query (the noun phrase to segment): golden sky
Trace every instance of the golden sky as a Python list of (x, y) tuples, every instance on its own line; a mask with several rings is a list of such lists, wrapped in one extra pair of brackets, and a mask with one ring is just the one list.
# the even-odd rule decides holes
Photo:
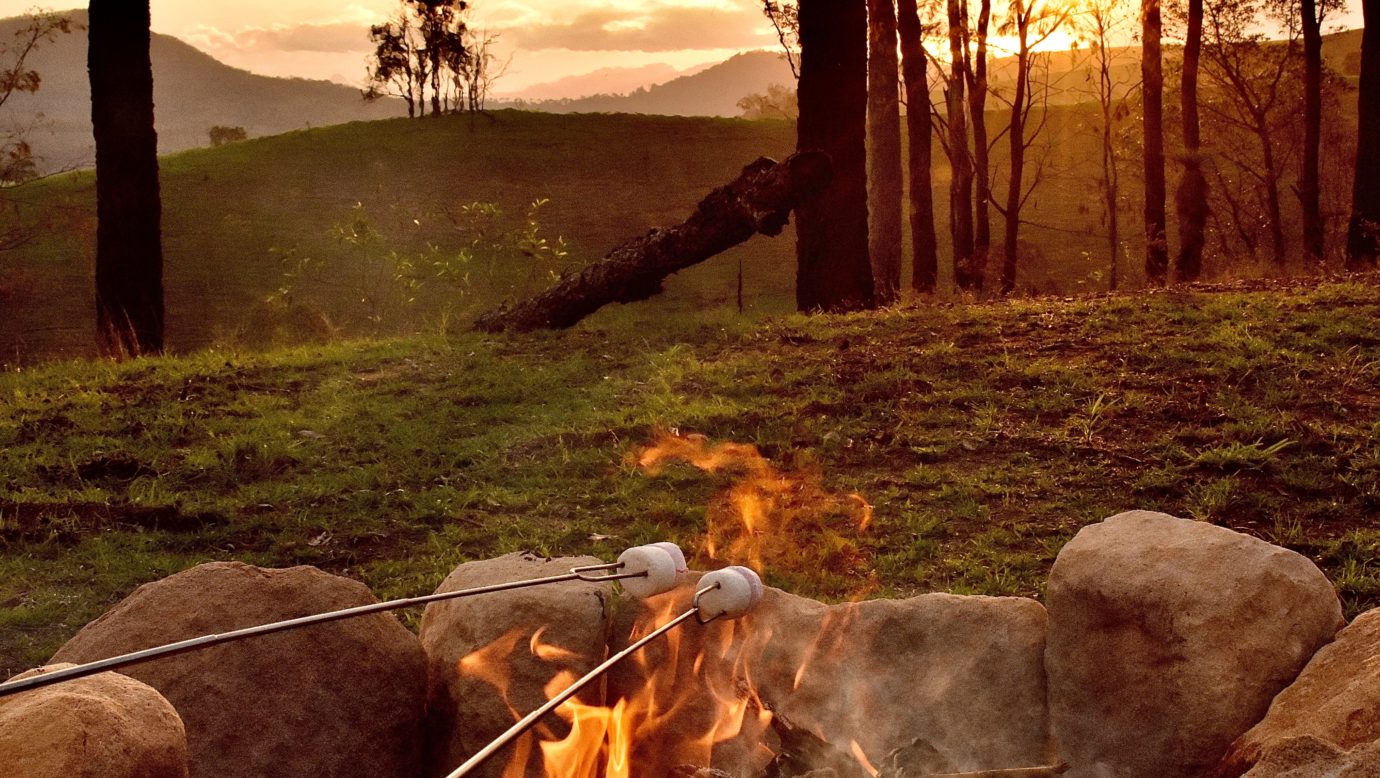
[[(738, 51), (768, 47), (776, 43), (769, 23), (761, 16), (759, 0), (472, 0), (472, 26), (500, 33), (502, 49), (514, 55), (507, 75), (497, 87), (500, 92), (517, 92), (525, 87), (609, 67), (639, 67), (661, 62), (678, 70), (724, 59)], [(368, 47), (366, 28), (398, 7), (398, 0), (234, 0), (227, 2), (201, 0), (151, 0), (153, 30), (177, 37), (234, 66), (269, 75), (327, 78), (355, 85), (362, 81)], [(0, 17), (17, 15), (33, 8), (32, 0), (0, 0)]]
[[(507, 74), (497, 86), (498, 93), (513, 94), (534, 86), (606, 68), (654, 68), (662, 81), (668, 72), (720, 61), (739, 51), (778, 46), (771, 25), (762, 17), (760, 0), (472, 0), (471, 26), (499, 33), (501, 54), (513, 56)], [(228, 64), (266, 75), (330, 79), (353, 85), (362, 83), (368, 49), (366, 26), (381, 20), (398, 7), (398, 0), (151, 0), (154, 30), (180, 38)], [(1328, 26), (1360, 26), (1359, 0), (1350, 0), (1351, 10), (1329, 21)], [(32, 0), (0, 0), (0, 17), (17, 15), (33, 8)], [(1072, 39), (1062, 36), (1048, 45), (1067, 46)]]

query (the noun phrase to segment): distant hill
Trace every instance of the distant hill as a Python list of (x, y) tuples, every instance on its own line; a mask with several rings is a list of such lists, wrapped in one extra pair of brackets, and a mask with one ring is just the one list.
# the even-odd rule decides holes
[[(174, 37), (154, 33), (151, 48), (155, 80), (156, 119), (160, 150), (165, 153), (208, 145), (207, 130), (214, 125), (243, 126), (251, 137), (275, 134), (308, 127), (393, 117), (402, 113), (400, 101), (366, 104), (356, 89), (330, 82), (266, 77), (230, 67)], [(95, 157), (90, 125), (89, 83), (86, 67), (85, 10), (64, 13), (83, 27), (39, 49), (28, 62), (43, 78), (38, 93), (15, 95), (0, 114), (0, 123), (29, 125), (40, 112), (44, 117), (28, 136), (45, 170), (89, 166)], [(22, 18), (0, 19), (0, 39), (9, 39), (26, 21)]]
[(505, 106), (552, 113), (630, 113), (735, 117), (741, 114), (736, 102), (749, 94), (764, 92), (772, 84), (794, 84), (794, 79), (789, 66), (778, 53), (769, 51), (754, 51), (738, 54), (723, 62), (696, 72), (626, 94), (602, 94), (573, 99), (504, 102)]

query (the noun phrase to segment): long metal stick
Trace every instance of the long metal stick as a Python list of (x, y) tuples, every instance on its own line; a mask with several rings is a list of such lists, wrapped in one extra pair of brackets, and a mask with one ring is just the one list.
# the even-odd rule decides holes
[(385, 611), (405, 608), (439, 601), (574, 580), (602, 582), (646, 576), (645, 572), (590, 575), (594, 572), (619, 569), (620, 562), (578, 567), (565, 574), (521, 581), (509, 582), (366, 605), (245, 628), (229, 632), (202, 636), (54, 671), (24, 679), (0, 684), (0, 698), (13, 694), (76, 679), (146, 661), (252, 637)]
[(718, 584), (697, 591), (693, 607), (609, 658), (537, 709), (525, 716), (499, 737), (471, 757), (446, 778), (463, 778), (480, 766), (497, 752), (530, 729), (543, 717), (553, 711), (614, 666), (642, 648), (686, 621), (699, 615), (698, 599), (701, 595), (716, 588)]

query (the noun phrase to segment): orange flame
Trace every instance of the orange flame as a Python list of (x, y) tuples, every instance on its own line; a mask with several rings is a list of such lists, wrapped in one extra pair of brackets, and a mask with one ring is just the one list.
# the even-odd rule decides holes
[(867, 570), (866, 554), (855, 538), (871, 524), (872, 506), (858, 494), (841, 495), (824, 488), (822, 475), (814, 468), (781, 469), (764, 457), (755, 446), (731, 442), (715, 444), (702, 435), (664, 435), (653, 444), (637, 452), (636, 464), (647, 473), (657, 475), (670, 463), (686, 463), (711, 474), (722, 474), (732, 479), (730, 485), (712, 501), (707, 514), (707, 532), (700, 545), (703, 561), (748, 565), (760, 572), (771, 568), (774, 572), (825, 571), (845, 575)]
[[(621, 778), (667, 774), (680, 765), (715, 766), (716, 754), (763, 767), (774, 757), (768, 745), (774, 713), (758, 692), (759, 671), (769, 677), (770, 687), (786, 694), (799, 689), (811, 668), (828, 675), (856, 608), (831, 609), (811, 641), (797, 636), (787, 653), (772, 644), (773, 629), (752, 619), (682, 627), (644, 648), (603, 679), (605, 706), (571, 699), (555, 710), (569, 732), (559, 739), (549, 727), (539, 731), (539, 758), (547, 778)], [(839, 494), (826, 488), (818, 469), (802, 466), (778, 467), (750, 444), (712, 443), (702, 436), (668, 435), (635, 453), (635, 464), (651, 475), (679, 462), (728, 479), (707, 510), (707, 530), (698, 547), (700, 565), (744, 564), (780, 575), (827, 572), (853, 577), (869, 569), (867, 552), (857, 539), (872, 521), (872, 507), (858, 494)], [(509, 679), (504, 666), (525, 636), (515, 629), (459, 661), (458, 670), (492, 684), (507, 699)], [(543, 691), (550, 700), (577, 681), (581, 655), (543, 640), (545, 627), (526, 637), (530, 655), (552, 667)], [(646, 601), (625, 640), (628, 645), (689, 607), (689, 587)], [(504, 778), (522, 777), (534, 755), (533, 738), (524, 738), (505, 768)], [(850, 753), (870, 776), (878, 775), (861, 745), (853, 740)], [(775, 649), (771, 664), (762, 658)]]

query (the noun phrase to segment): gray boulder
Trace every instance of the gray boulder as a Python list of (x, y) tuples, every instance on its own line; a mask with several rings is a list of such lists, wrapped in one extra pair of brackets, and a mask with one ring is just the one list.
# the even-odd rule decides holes
[[(416, 638), (391, 614), (381, 613), (267, 635), (133, 665), (122, 671), (158, 690), (176, 709), (186, 726), (192, 776), (258, 778), (262, 776), (416, 776), (421, 766), (425, 684), (424, 658)], [(376, 602), (364, 584), (308, 567), (265, 569), (230, 561), (204, 564), (141, 587), (75, 635), (56, 654), (52, 661), (82, 663), (198, 636)]]
[(1345, 750), (1380, 741), (1380, 638), (1380, 610), (1372, 610), (1361, 615), (1339, 633), (1333, 642), (1319, 650), (1296, 680), (1275, 698), (1265, 718), (1236, 741), (1218, 769), (1221, 776), (1238, 776), (1250, 769), (1273, 743), (1302, 736), (1312, 736)]
[[(187, 742), (183, 724), (172, 705), (151, 687), (123, 675), (107, 672), (0, 698), (0, 763), (4, 775), (14, 778), (188, 778)], [(71, 666), (61, 663), (23, 673), (16, 680)]]
[[(635, 698), (654, 682), (661, 700), (677, 694), (680, 704), (662, 727), (671, 733), (634, 755), (639, 774), (662, 774), (676, 763), (709, 764), (734, 776), (756, 776), (782, 745), (760, 709), (764, 705), (797, 730), (817, 734), (837, 750), (851, 754), (854, 743), (874, 765), (920, 738), (959, 770), (1025, 767), (1046, 764), (1051, 758), (1043, 660), (1047, 614), (1035, 600), (929, 594), (902, 600), (878, 600), (831, 606), (768, 588), (761, 605), (741, 621), (685, 625), (674, 639), (651, 645), (641, 658), (610, 676), (609, 699)], [(624, 610), (616, 623), (615, 640), (624, 643), (689, 606), (689, 587), (682, 591)], [(711, 750), (706, 740), (720, 740)]]
[(1292, 681), (1318, 648), (1330, 641), (1344, 622), (1335, 589), (1312, 562), (1301, 555), (1227, 529), (1157, 513), (1133, 511), (1084, 528), (1057, 556), (1045, 594), (1050, 622), (1046, 659), (1051, 717), (1061, 756), (1075, 766), (1069, 776), (1185, 778), (1210, 774), (1232, 741), (1261, 719), (1275, 695)]
[[(607, 643), (612, 585), (572, 581), (431, 603), (424, 612), (419, 633), (428, 665), (428, 725), (432, 754), (432, 774), (444, 776), (526, 714), (548, 701), (547, 688), (560, 675), (573, 679), (602, 662)], [(510, 554), (499, 558), (461, 564), (438, 586), (438, 592), (562, 574), (574, 566), (600, 563), (590, 557), (549, 559), (529, 554)], [(477, 775), (496, 777), (524, 746), (520, 743), (491, 759)], [(527, 775), (541, 775), (541, 752), (527, 739)], [(565, 731), (559, 718), (551, 716), (545, 722), (549, 730), (561, 736)], [(592, 704), (603, 702), (596, 683), (593, 693), (576, 699)]]

